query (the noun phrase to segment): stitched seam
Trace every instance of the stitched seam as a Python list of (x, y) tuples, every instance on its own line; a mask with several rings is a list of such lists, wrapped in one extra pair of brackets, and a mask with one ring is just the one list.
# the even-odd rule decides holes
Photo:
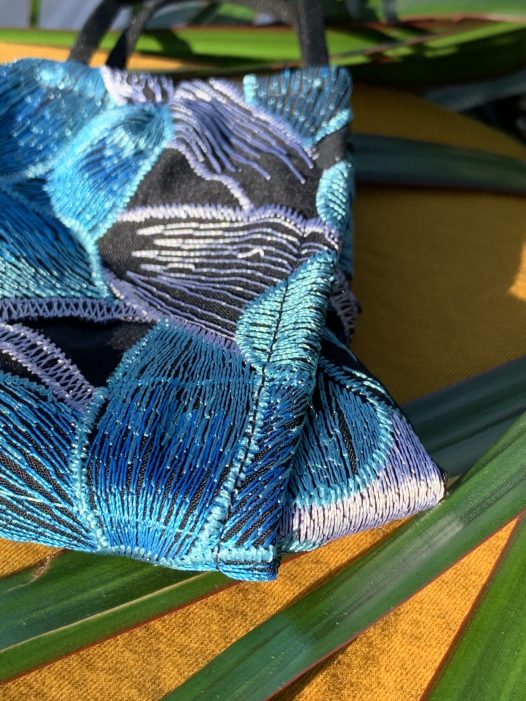
[[(260, 399), (265, 385), (265, 376), (267, 368), (271, 360), (272, 353), (278, 338), (285, 302), (288, 301), (288, 296), (290, 285), (290, 275), (286, 278), (285, 288), (280, 305), (277, 318), (272, 341), (268, 352), (267, 359), (261, 369), (261, 380), (258, 387), (256, 396), (254, 409), (252, 413), (252, 426), (248, 438), (247, 443), (235, 481), (232, 490), (228, 508), (225, 517), (219, 536), (215, 562), (218, 569), (223, 543), (223, 536), (233, 509), (235, 493), (242, 480), (251, 453), (257, 445), (252, 445), (256, 442), (255, 435), (257, 424), (257, 420), (261, 413)], [(300, 259), (305, 243), (302, 239), (298, 248), (295, 261), (296, 267)]]

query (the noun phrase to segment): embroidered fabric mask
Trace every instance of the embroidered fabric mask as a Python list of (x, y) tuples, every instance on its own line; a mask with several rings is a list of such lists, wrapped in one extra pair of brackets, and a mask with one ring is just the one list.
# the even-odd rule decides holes
[[(444, 494), (442, 476), (387, 393), (342, 343), (356, 309), (337, 271), (338, 261), (347, 265), (353, 167), (345, 147), (349, 118), (349, 77), (344, 69), (315, 66), (265, 77), (247, 76), (240, 84), (220, 79), (177, 81), (108, 69), (96, 70), (74, 61), (60, 63), (26, 60), (1, 69), (0, 212), (0, 315), (0, 536), (92, 551), (119, 553), (177, 568), (218, 569), (239, 579), (269, 579), (276, 575), (280, 551), (309, 549), (336, 537), (433, 505)], [(332, 331), (324, 330), (330, 297)]]

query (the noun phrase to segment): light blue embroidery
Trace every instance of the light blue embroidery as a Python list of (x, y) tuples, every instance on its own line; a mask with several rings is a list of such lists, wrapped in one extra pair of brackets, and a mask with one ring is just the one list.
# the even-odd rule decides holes
[(0, 66), (0, 181), (20, 180), (45, 175), (49, 170), (61, 148), (92, 117), (110, 106), (112, 101), (106, 92), (104, 83), (98, 71), (76, 63), (61, 63), (43, 60), (25, 59)]
[[(259, 573), (260, 578), (274, 576), (276, 569), (276, 529), (283, 502), (283, 494), (307, 403), (312, 393), (327, 302), (331, 287), (335, 258), (335, 252), (326, 251), (312, 256), (285, 280), (279, 283), (248, 305), (238, 324), (236, 341), (245, 356), (258, 371), (258, 381), (254, 387), (253, 410), (247, 422), (247, 429), (239, 447), (231, 482), (227, 485), (231, 500), (228, 516), (225, 521), (218, 558), (219, 569), (232, 576), (241, 576), (243, 569), (250, 568), (250, 559), (254, 559), (255, 549), (262, 550), (260, 557), (268, 560), (267, 568)], [(252, 545), (252, 557), (247, 559), (247, 551)]]
[(281, 373), (284, 366), (306, 370), (313, 375), (317, 364), (321, 334), (324, 324), (327, 301), (332, 287), (335, 258), (335, 253), (327, 251), (313, 256), (287, 278), (265, 292), (248, 305), (238, 323), (236, 337), (237, 344), (251, 364), (260, 370), (265, 369), (265, 375), (270, 378), (274, 372)]
[(81, 411), (89, 404), (93, 395), (94, 388), (87, 382), (78, 369), (64, 354), (59, 348), (43, 335), (19, 324), (8, 325), (0, 323), (0, 351), (7, 354), (37, 377), (71, 408)]
[(64, 224), (74, 232), (88, 250), (93, 250), (93, 256), (97, 255), (95, 242), (110, 226), (134, 194), (140, 182), (156, 161), (172, 136), (173, 128), (169, 110), (166, 106), (126, 105), (100, 115), (91, 120), (65, 148), (49, 180), (47, 188), (54, 211)]
[(253, 373), (238, 354), (199, 338), (190, 332), (161, 323), (128, 351), (108, 384), (108, 401), (101, 415), (87, 455), (85, 466), (86, 483), (108, 545), (107, 550), (179, 567), (214, 567), (213, 551), (219, 541), (219, 528), (197, 552), (189, 553), (207, 518), (215, 511), (224, 512), (225, 506), (221, 496), (222, 486), (232, 469), (231, 456), (241, 436), (248, 411)]
[(0, 278), (0, 300), (8, 298), (80, 297), (89, 298), (107, 298), (111, 296), (103, 279), (97, 253), (86, 249), (57, 219), (42, 216), (0, 190), (0, 251), (2, 271)]
[(245, 76), (243, 82), (245, 98), (249, 105), (264, 107), (270, 114), (283, 120), (293, 131), (301, 136), (304, 146), (311, 148), (324, 137), (341, 129), (348, 125), (352, 119), (350, 104), (351, 80), (347, 69), (339, 67), (322, 67), (297, 70), (288, 70), (268, 76), (249, 75)]
[[(436, 503), (443, 496), (444, 486), (440, 472), (383, 386), (366, 372), (349, 349), (326, 331), (325, 350), (320, 359), (317, 386), (317, 403), (308, 412), (304, 431), (299, 442), (279, 529), (281, 550), (295, 552), (310, 550), (336, 538), (413, 514)], [(337, 366), (330, 359), (331, 347), (337, 351), (339, 359)]]
[(323, 172), (319, 183), (316, 201), (317, 210), (322, 220), (327, 224), (335, 228), (340, 233), (343, 244), (339, 264), (344, 273), (351, 276), (353, 272), (352, 208), (352, 203), (354, 196), (354, 174), (351, 160), (344, 160), (338, 162)]
[(58, 399), (50, 390), (27, 379), (0, 372), (0, 532), (3, 537), (15, 540), (30, 540), (57, 547), (68, 547), (81, 550), (93, 550), (97, 548), (96, 541), (89, 527), (79, 515), (79, 497), (74, 478), (69, 467), (77, 440), (77, 428), (82, 418), (81, 413)]

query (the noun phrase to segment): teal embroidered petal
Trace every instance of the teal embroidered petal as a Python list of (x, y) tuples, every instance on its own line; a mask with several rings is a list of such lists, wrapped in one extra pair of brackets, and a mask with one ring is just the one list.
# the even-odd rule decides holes
[(48, 191), (54, 212), (87, 247), (93, 247), (94, 243), (111, 225), (133, 195), (145, 175), (151, 168), (172, 136), (173, 128), (169, 110), (165, 107), (144, 105), (140, 106), (125, 105), (100, 115), (91, 120), (63, 150), (61, 156), (49, 180)]
[(301, 135), (304, 146), (311, 148), (325, 137), (348, 126), (353, 117), (350, 105), (351, 85), (350, 75), (344, 68), (333, 67), (307, 68), (300, 71), (288, 70), (270, 76), (246, 75), (243, 82), (245, 98), (248, 104), (264, 107), (270, 114), (281, 119), (296, 133)]

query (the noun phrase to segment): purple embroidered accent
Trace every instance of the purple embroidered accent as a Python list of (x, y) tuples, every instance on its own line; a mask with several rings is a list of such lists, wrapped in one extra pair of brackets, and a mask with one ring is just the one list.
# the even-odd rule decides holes
[(245, 105), (241, 94), (233, 94), (227, 83), (212, 80), (208, 82), (201, 81), (185, 82), (179, 85), (170, 106), (174, 120), (174, 138), (170, 146), (183, 153), (196, 173), (205, 178), (223, 182), (244, 207), (250, 206), (250, 201), (234, 176), (240, 168), (247, 167), (253, 169), (265, 180), (270, 180), (270, 173), (261, 163), (262, 156), (270, 155), (281, 161), (302, 184), (306, 180), (293, 162), (293, 158), (302, 160), (307, 167), (312, 168), (312, 162), (300, 144), (292, 139), (287, 139), (268, 118), (262, 119)]
[(36, 376), (50, 388), (57, 397), (64, 400), (71, 408), (81, 411), (87, 406), (92, 397), (94, 389), (86, 380), (78, 369), (64, 354), (59, 348), (43, 335), (20, 324), (9, 325), (0, 323), (0, 351), (7, 354)]
[[(112, 288), (122, 297), (142, 305), (141, 310), (151, 318), (153, 309), (162, 317), (167, 316), (200, 324), (209, 330), (231, 339), (235, 338), (238, 320), (244, 308), (262, 293), (284, 279), (306, 260), (329, 249), (338, 251), (339, 239), (333, 230), (317, 220), (307, 220), (290, 210), (269, 206), (246, 213), (242, 210), (223, 207), (180, 206), (162, 206), (130, 210), (121, 215), (112, 232), (112, 246), (118, 245), (119, 239), (135, 242), (129, 260), (111, 280)], [(101, 243), (101, 254), (105, 256), (104, 239)]]
[(34, 298), (30, 299), (16, 298), (9, 298), (0, 301), (0, 322), (9, 322), (26, 319), (76, 317), (80, 319), (98, 322), (102, 322), (114, 320), (129, 321), (149, 321), (148, 315), (137, 309), (126, 301), (113, 302), (105, 300), (70, 298)]
[(347, 341), (350, 341), (354, 333), (356, 322), (360, 312), (360, 306), (356, 297), (350, 288), (346, 277), (341, 269), (337, 269), (334, 288), (329, 302), (330, 306), (336, 314), (341, 325), (344, 336)]
[(309, 499), (309, 503), (294, 503), (283, 510), (279, 531), (282, 550), (290, 552), (307, 551), (343, 536), (383, 525), (397, 519), (406, 517), (436, 505), (444, 497), (444, 483), (440, 472), (427, 457), (407, 422), (395, 410), (391, 419), (391, 431), (397, 440), (383, 458), (384, 467), (372, 481), (355, 491), (348, 491), (334, 479), (334, 485), (338, 485), (338, 491), (334, 488), (334, 499), (323, 503), (314, 496)]
[(192, 317), (184, 318), (180, 316), (175, 319), (169, 307), (162, 304), (156, 296), (150, 305), (143, 294), (137, 294), (136, 286), (113, 276), (110, 279), (110, 286), (115, 293), (126, 298), (126, 301), (130, 308), (136, 310), (138, 319), (156, 324), (160, 322), (169, 320), (171, 325), (181, 329), (185, 329), (196, 337), (209, 343), (226, 349), (235, 354), (240, 354), (240, 350), (235, 341), (204, 327)]
[(306, 180), (301, 170), (314, 168), (312, 160), (296, 135), (282, 120), (275, 119), (262, 108), (247, 105), (241, 91), (229, 82), (219, 79), (186, 81), (176, 84), (166, 78), (138, 74), (134, 75), (112, 70), (104, 69), (103, 76), (108, 91), (118, 104), (157, 102), (168, 102), (174, 121), (174, 138), (169, 146), (183, 154), (196, 174), (206, 179), (221, 182), (246, 210), (251, 207), (250, 199), (235, 175), (243, 168), (250, 168), (266, 181), (270, 180), (270, 173), (263, 163), (264, 156), (272, 156), (286, 166), (298, 181), (303, 184)]
[(119, 106), (129, 103), (163, 103), (172, 101), (175, 94), (176, 84), (173, 79), (164, 76), (141, 73), (131, 73), (104, 66), (100, 68), (100, 73), (108, 93)]

